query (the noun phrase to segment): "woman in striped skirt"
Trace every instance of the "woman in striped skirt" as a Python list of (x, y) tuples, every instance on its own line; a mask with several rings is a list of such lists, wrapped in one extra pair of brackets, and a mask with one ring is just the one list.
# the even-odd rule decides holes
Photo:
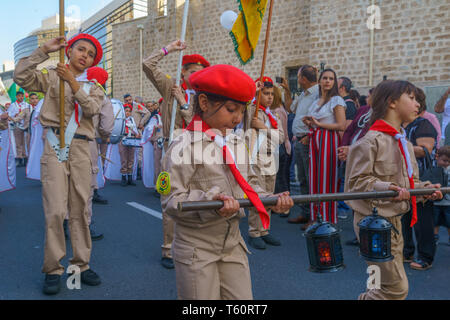
[[(337, 150), (340, 143), (339, 131), (345, 130), (346, 119), (345, 114), (346, 102), (339, 96), (336, 73), (331, 69), (326, 69), (320, 74), (319, 81), (319, 99), (311, 105), (310, 115), (303, 119), (304, 123), (310, 127), (310, 167), (309, 171), (310, 177), (310, 194), (334, 193), (338, 192), (338, 154)], [(319, 212), (322, 216), (323, 220), (333, 223), (337, 223), (337, 202), (325, 202), (323, 203), (311, 203), (311, 220), (315, 221)]]

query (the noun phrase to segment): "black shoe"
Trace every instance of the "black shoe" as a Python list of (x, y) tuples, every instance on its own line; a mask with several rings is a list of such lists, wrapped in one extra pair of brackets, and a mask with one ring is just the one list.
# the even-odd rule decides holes
[(122, 175), (121, 186), (126, 187), (127, 185), (127, 179), (126, 175)]
[(270, 245), (275, 246), (280, 246), (281, 244), (281, 242), (277, 239), (271, 235), (269, 234), (266, 235), (261, 237), (264, 242)]
[(23, 166), (26, 167), (27, 166), (28, 158), (23, 158)]
[(172, 258), (164, 257), (163, 258), (162, 256), (161, 261), (162, 266), (166, 268), (167, 269), (174, 269), (174, 265), (173, 260)]
[(15, 159), (16, 167), (20, 167), (21, 165), (21, 159), (19, 158), (17, 158)]
[(64, 235), (65, 239), (68, 239), (69, 237), (68, 222), (68, 220), (66, 219), (64, 219), (63, 226), (64, 231)]
[(138, 180), (142, 180), (141, 167), (138, 167), (137, 171), (137, 175), (136, 179)]
[(259, 250), (263, 250), (267, 248), (266, 247), (265, 241), (262, 240), (262, 237), (249, 237), (249, 245), (254, 248)]
[(160, 198), (161, 195), (155, 190), (154, 194), (153, 194), (156, 198)]
[(105, 205), (108, 204), (108, 200), (107, 200), (98, 194), (98, 190), (96, 189), (94, 189), (93, 200), (91, 200), (95, 203), (101, 204)]
[(349, 246), (359, 246), (359, 242), (358, 242), (357, 238), (353, 238), (355, 239), (347, 241), (344, 243)]
[(103, 239), (103, 234), (99, 233), (96, 232), (94, 226), (93, 228), (92, 223), (89, 227), (91, 239), (93, 241), (95, 241)]
[(132, 178), (132, 175), (128, 175), (128, 185), (135, 186), (137, 185), (133, 182)]
[(81, 282), (87, 285), (94, 286), (100, 285), (101, 283), (100, 277), (93, 271), (90, 269), (81, 272)]
[(43, 293), (48, 295), (52, 295), (57, 294), (60, 290), (61, 276), (59, 275), (54, 275), (46, 274), (43, 289)]

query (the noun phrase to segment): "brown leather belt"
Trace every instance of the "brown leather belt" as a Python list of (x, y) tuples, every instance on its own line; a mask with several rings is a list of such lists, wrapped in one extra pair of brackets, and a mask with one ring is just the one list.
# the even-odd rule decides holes
[[(74, 134), (73, 138), (75, 139), (79, 139), (83, 140), (92, 141), (92, 139), (90, 139), (85, 135)], [(60, 133), (60, 129), (58, 128), (52, 128), (54, 127), (51, 128), (56, 135), (59, 135)]]

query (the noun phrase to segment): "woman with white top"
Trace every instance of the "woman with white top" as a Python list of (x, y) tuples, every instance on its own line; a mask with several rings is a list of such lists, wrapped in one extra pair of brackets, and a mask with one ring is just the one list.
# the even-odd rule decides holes
[[(310, 115), (303, 118), (303, 122), (310, 128), (310, 194), (334, 193), (338, 192), (338, 154), (337, 150), (340, 143), (339, 131), (345, 130), (346, 119), (345, 114), (346, 103), (338, 93), (338, 89), (336, 73), (331, 69), (326, 69), (320, 74), (319, 81), (319, 99), (314, 102), (311, 106)], [(324, 203), (311, 203), (311, 220), (315, 221), (319, 212), (322, 216), (323, 220), (333, 223), (337, 223), (337, 202), (326, 202)]]

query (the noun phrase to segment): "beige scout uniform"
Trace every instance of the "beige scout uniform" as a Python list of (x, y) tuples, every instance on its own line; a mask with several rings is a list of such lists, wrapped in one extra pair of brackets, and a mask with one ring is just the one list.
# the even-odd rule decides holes
[[(386, 191), (390, 185), (394, 184), (403, 188), (410, 188), (405, 162), (399, 148), (398, 142), (395, 138), (383, 133), (375, 131), (370, 131), (350, 148), (347, 160), (347, 167), (345, 185), (345, 192)], [(379, 263), (367, 262), (368, 265), (377, 265), (381, 270), (381, 289), (370, 289), (358, 297), (362, 300), (392, 300), (405, 299), (408, 294), (408, 282), (403, 263), (403, 244), (401, 216), (410, 210), (410, 201), (394, 202), (390, 199), (373, 199), (371, 200), (357, 200), (347, 201), (354, 211), (354, 227), (356, 235), (359, 239), (359, 229), (357, 225), (364, 217), (372, 214), (373, 207), (378, 208), (378, 213), (392, 223), (399, 233), (392, 231), (391, 236), (391, 252), (394, 257), (391, 261)], [(413, 166), (415, 188), (422, 188), (430, 184), (429, 182), (421, 182), (418, 178), (418, 168), (414, 153), (412, 144), (408, 142), (408, 148)]]
[[(100, 110), (100, 114), (93, 117), (93, 121), (96, 132), (96, 138), (101, 138), (104, 142), (108, 139), (111, 134), (114, 127), (114, 113), (112, 105), (110, 100), (105, 97)], [(89, 218), (89, 224), (91, 223), (92, 217), (92, 202), (94, 190), (98, 188), (97, 181), (97, 175), (99, 170), (98, 166), (99, 146), (95, 139), (89, 142), (90, 152), (91, 156), (92, 168), (91, 193), (88, 200)]]
[[(119, 146), (119, 151), (121, 163), (121, 169), (120, 171), (122, 175), (132, 175), (133, 172), (135, 152), (135, 147), (126, 146), (121, 142), (120, 141), (118, 148)], [(134, 138), (137, 135), (138, 131), (137, 127), (133, 121), (134, 118), (131, 116), (125, 120), (127, 124), (131, 122), (134, 126), (127, 129), (134, 134), (133, 135)]]
[(149, 119), (151, 114), (148, 109), (141, 105), (135, 102), (133, 102), (133, 108), (131, 114), (135, 121), (137, 127), (144, 126), (144, 125), (148, 120)]
[[(22, 108), (21, 112), (16, 115), (13, 119), (13, 121), (16, 125), (13, 132), (16, 146), (16, 152), (17, 158), (27, 158), (27, 151), (29, 152), (29, 133), (27, 132), (29, 125), (31, 114), (30, 108), (29, 104), (22, 102)], [(25, 145), (27, 143), (28, 149), (26, 149)], [(20, 123), (20, 128), (18, 127)]]
[[(143, 69), (147, 77), (152, 83), (164, 99), (160, 106), (160, 110), (163, 124), (163, 133), (165, 140), (164, 149), (167, 150), (170, 131), (172, 109), (174, 98), (172, 94), (172, 89), (174, 85), (174, 80), (164, 73), (158, 68), (158, 62), (165, 56), (161, 49), (157, 49), (150, 56), (143, 61)], [(163, 233), (162, 256), (164, 257), (171, 258), (171, 245), (173, 238), (173, 222), (163, 210)], [(177, 129), (181, 129), (183, 126), (183, 118), (187, 126), (194, 116), (193, 107), (193, 99), (190, 99), (190, 106), (188, 110), (177, 110), (175, 121), (173, 138), (175, 139), (177, 135)]]
[[(256, 155), (256, 160), (252, 167), (255, 173), (258, 178), (258, 182), (267, 193), (273, 194), (275, 187), (277, 168), (275, 164), (279, 160), (274, 158), (279, 154), (277, 152), (280, 142), (284, 141), (284, 137), (283, 130), (279, 130), (281, 127), (281, 121), (277, 118), (278, 129), (271, 129), (267, 131), (267, 142)], [(261, 220), (257, 211), (255, 208), (250, 208), (249, 211), (248, 221), (249, 225), (249, 236), (254, 238), (264, 236), (268, 234), (270, 229), (270, 223), (267, 229), (263, 228)], [(246, 131), (246, 137), (249, 146), (257, 143), (255, 137), (259, 134), (257, 130), (251, 129)], [(265, 123), (268, 128), (270, 128), (270, 121), (268, 115), (260, 109), (258, 112), (258, 119)], [(255, 111), (255, 107), (254, 105), (247, 110), (246, 117), (247, 117), (246, 122), (249, 125)], [(270, 209), (269, 211), (268, 209), (269, 217), (271, 217)], [(253, 138), (253, 143), (251, 142)]]
[[(162, 128), (156, 128), (155, 126), (153, 134), (150, 140), (153, 146), (154, 154), (153, 153), (154, 159), (154, 182), (156, 185), (157, 178), (159, 174), (161, 171), (162, 149), (158, 145), (158, 139), (163, 137)], [(156, 118), (157, 116), (160, 120), (160, 115), (155, 115)]]
[[(222, 150), (208, 137), (203, 133), (186, 131), (173, 142), (163, 159), (163, 170), (170, 174), (171, 192), (166, 196), (162, 196), (161, 201), (163, 210), (175, 220), (175, 229), (172, 249), (175, 266), (178, 295), (178, 299), (252, 299), (251, 281), (247, 255), (248, 251), (239, 229), (239, 221), (244, 215), (243, 209), (229, 218), (222, 217), (215, 211), (196, 211), (179, 213), (177, 209), (178, 202), (191, 201), (211, 200), (217, 194), (221, 193), (232, 196), (237, 199), (244, 197), (244, 193), (236, 181), (229, 168), (222, 160)], [(237, 165), (242, 175), (259, 195), (269, 196), (257, 185), (257, 179), (246, 161), (238, 161)], [(227, 147), (231, 150), (241, 150), (241, 155), (245, 154), (243, 142), (239, 137), (232, 135), (228, 138)], [(202, 152), (193, 152), (200, 149), (205, 154), (211, 154), (213, 149), (215, 154), (215, 164), (201, 164), (211, 158), (206, 159)], [(184, 160), (179, 158), (182, 153)]]
[[(71, 143), (68, 160), (60, 164), (55, 153), (47, 140), (41, 160), (41, 168), (43, 205), (46, 222), (46, 234), (43, 273), (63, 275), (64, 268), (59, 261), (66, 255), (66, 249), (63, 228), (63, 221), (68, 209), (70, 213), (69, 224), (73, 253), (70, 263), (80, 267), (81, 272), (87, 270), (91, 252), (91, 241), (88, 223), (88, 200), (91, 190), (92, 165), (88, 140), (84, 139), (74, 138)], [(43, 127), (59, 128), (59, 78), (55, 70), (36, 70), (37, 65), (48, 59), (48, 55), (38, 48), (29, 57), (21, 59), (15, 68), (14, 81), (26, 90), (31, 91), (45, 92), (45, 99), (40, 114), (40, 121)], [(74, 110), (74, 100), (78, 101), (83, 113), (80, 124), (75, 134), (86, 136), (89, 140), (95, 139), (95, 132), (92, 117), (99, 113), (101, 104), (104, 98), (103, 91), (95, 85), (91, 87), (89, 96), (82, 88), (74, 95), (69, 85), (65, 82), (65, 125), (67, 125)]]

